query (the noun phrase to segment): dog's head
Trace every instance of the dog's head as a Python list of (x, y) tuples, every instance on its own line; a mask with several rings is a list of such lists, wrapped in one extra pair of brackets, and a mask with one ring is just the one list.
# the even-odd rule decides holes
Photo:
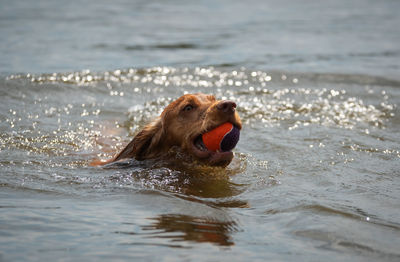
[(214, 152), (210, 151), (198, 143), (199, 137), (206, 132), (226, 122), (230, 122), (240, 130), (242, 126), (240, 118), (236, 111), (236, 106), (235, 102), (227, 100), (216, 100), (214, 96), (198, 93), (200, 94), (188, 94), (181, 97), (169, 104), (155, 121), (144, 127), (134, 138), (123, 151), (114, 158), (115, 161), (125, 158), (134, 158), (141, 160), (155, 158), (161, 156), (167, 152), (173, 147), (178, 147), (184, 152), (189, 154), (196, 159), (206, 164), (216, 166), (225, 166), (229, 164), (233, 157), (233, 152)]

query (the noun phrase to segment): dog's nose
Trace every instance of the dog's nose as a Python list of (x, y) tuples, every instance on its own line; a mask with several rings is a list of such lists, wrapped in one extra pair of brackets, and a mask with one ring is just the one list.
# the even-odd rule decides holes
[(223, 100), (217, 104), (217, 109), (223, 111), (225, 113), (231, 113), (235, 112), (235, 110), (236, 106), (237, 106), (235, 102), (228, 100)]

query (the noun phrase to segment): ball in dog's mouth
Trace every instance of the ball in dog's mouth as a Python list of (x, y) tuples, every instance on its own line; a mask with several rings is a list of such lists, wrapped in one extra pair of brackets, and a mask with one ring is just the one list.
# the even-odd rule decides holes
[(229, 164), (233, 157), (233, 149), (237, 144), (239, 140), (240, 134), (240, 129), (231, 123), (227, 122), (203, 134), (198, 135), (193, 142), (192, 151), (196, 157), (206, 160), (212, 165), (225, 166)]
[(203, 144), (208, 150), (215, 152), (226, 152), (230, 151), (235, 147), (239, 140), (240, 134), (240, 129), (231, 123), (230, 122), (226, 122), (205, 133), (201, 135), (201, 141), (196, 141), (200, 148), (203, 148)]

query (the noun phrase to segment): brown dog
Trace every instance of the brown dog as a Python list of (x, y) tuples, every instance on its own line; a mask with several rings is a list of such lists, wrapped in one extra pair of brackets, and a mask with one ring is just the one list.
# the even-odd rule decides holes
[(167, 154), (171, 148), (178, 147), (184, 152), (203, 163), (214, 166), (227, 166), (231, 161), (233, 157), (233, 152), (214, 152), (210, 151), (200, 144), (198, 138), (204, 133), (228, 121), (240, 129), (242, 126), (240, 118), (236, 111), (236, 106), (235, 102), (227, 100), (216, 100), (214, 96), (199, 93), (197, 94), (189, 94), (182, 96), (168, 105), (157, 119), (143, 128), (123, 150), (113, 158), (104, 162), (95, 161), (91, 165), (98, 165), (105, 164), (125, 159), (134, 158), (137, 160), (151, 159), (161, 157)]

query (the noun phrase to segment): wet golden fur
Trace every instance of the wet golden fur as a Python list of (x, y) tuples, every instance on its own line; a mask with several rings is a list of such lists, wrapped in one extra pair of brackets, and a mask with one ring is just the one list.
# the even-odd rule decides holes
[(173, 147), (178, 147), (185, 153), (206, 164), (225, 166), (231, 161), (233, 156), (232, 152), (220, 153), (206, 152), (202, 152), (194, 146), (194, 140), (200, 135), (208, 131), (225, 122), (230, 122), (240, 129), (242, 126), (240, 118), (236, 111), (236, 104), (232, 101), (222, 100), (216, 100), (214, 96), (199, 93), (184, 95), (172, 102), (166, 107), (158, 118), (144, 127), (122, 151), (113, 158), (105, 162), (93, 162), (94, 165), (103, 164), (130, 158), (134, 158), (138, 160), (152, 159), (166, 155), (169, 150)]

